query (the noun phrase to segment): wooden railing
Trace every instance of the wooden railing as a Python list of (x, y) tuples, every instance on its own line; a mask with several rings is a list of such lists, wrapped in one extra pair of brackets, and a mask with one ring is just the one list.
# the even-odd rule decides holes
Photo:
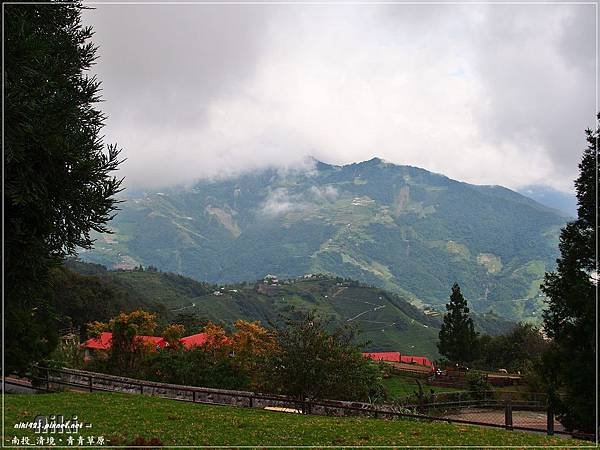
[[(513, 403), (511, 399), (499, 400), (494, 406), (504, 412), (504, 419), (494, 422), (442, 417), (418, 412), (423, 404), (402, 406), (386, 404), (376, 404), (331, 400), (300, 399), (281, 395), (266, 394), (247, 391), (226, 390), (210, 388), (167, 384), (70, 369), (57, 369), (38, 366), (36, 376), (32, 377), (33, 386), (40, 390), (51, 391), (62, 387), (89, 392), (123, 392), (157, 396), (196, 403), (217, 404), (258, 408), (273, 407), (286, 407), (303, 414), (328, 415), (361, 415), (379, 418), (388, 418), (399, 417), (423, 420), (440, 421), (500, 428), (544, 432), (550, 435), (555, 433), (569, 435), (568, 431), (554, 430), (554, 416), (551, 409), (546, 408), (547, 420), (544, 425), (536, 427), (513, 425), (513, 409), (522, 409), (524, 405), (517, 403)], [(445, 406), (461, 406), (460, 401), (448, 402)], [(407, 410), (407, 406), (414, 407), (412, 411)], [(473, 406), (472, 401), (468, 406)]]

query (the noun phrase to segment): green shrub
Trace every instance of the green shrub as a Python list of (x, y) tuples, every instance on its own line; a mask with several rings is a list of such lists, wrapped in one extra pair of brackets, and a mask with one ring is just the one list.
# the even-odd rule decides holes
[(468, 389), (472, 398), (477, 399), (483, 399), (486, 392), (492, 390), (492, 385), (489, 383), (484, 374), (475, 371), (467, 374), (466, 378)]

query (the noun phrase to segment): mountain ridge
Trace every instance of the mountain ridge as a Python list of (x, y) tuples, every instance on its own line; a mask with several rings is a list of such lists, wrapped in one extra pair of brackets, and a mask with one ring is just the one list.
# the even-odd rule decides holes
[(493, 311), (510, 318), (536, 320), (543, 303), (538, 287), (545, 271), (553, 269), (557, 253), (558, 231), (568, 219), (556, 211), (505, 187), (467, 184), (417, 167), (395, 165), (376, 157), (366, 161), (340, 166), (317, 161), (311, 171), (283, 171), (271, 168), (224, 179), (201, 180), (189, 189), (176, 188), (129, 198), (111, 225), (116, 233), (111, 236), (100, 236), (95, 250), (80, 253), (83, 259), (113, 267), (131, 267), (138, 264), (155, 265), (161, 269), (216, 283), (234, 282), (258, 278), (267, 273), (275, 273), (283, 278), (318, 272), (348, 277), (406, 295), (416, 304), (440, 307), (445, 303), (449, 287), (457, 280), (473, 301), (474, 310), (481, 312)]
[[(152, 267), (113, 271), (102, 266), (69, 259), (55, 278), (55, 297), (62, 317), (73, 321), (63, 326), (75, 325), (84, 328), (87, 322), (95, 320), (106, 321), (123, 310), (142, 308), (155, 312), (161, 326), (174, 322), (195, 323), (186, 331), (193, 333), (200, 330), (202, 321), (210, 320), (230, 328), (236, 320), (259, 321), (264, 325), (280, 321), (282, 316), (291, 316), (297, 311), (313, 311), (336, 326), (354, 325), (360, 333), (359, 341), (366, 341), (368, 350), (399, 350), (404, 353), (417, 352), (432, 358), (438, 357), (436, 344), (442, 315), (433, 310), (422, 311), (412, 305), (402, 296), (352, 280), (315, 274), (287, 280), (274, 280), (270, 277), (265, 279), (220, 286), (199, 282), (183, 276), (162, 272)], [(496, 316), (474, 314), (473, 318), (478, 331), (494, 335), (508, 331), (515, 324)], [(98, 304), (96, 294), (85, 288), (91, 284), (101, 286), (105, 294), (103, 304)]]

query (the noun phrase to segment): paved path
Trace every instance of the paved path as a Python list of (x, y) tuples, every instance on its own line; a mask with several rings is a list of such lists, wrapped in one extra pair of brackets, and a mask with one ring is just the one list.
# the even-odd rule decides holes
[(32, 394), (38, 392), (31, 384), (30, 380), (21, 379), (13, 377), (6, 377), (4, 380), (4, 392), (10, 394), (10, 393), (21, 394)]
[[(451, 419), (457, 419), (474, 421), (493, 424), (499, 424), (503, 425), (505, 422), (504, 409), (499, 409), (467, 408), (458, 412), (444, 416)], [(547, 417), (545, 412), (539, 411), (525, 411), (513, 410), (513, 426), (518, 426), (541, 429), (545, 431), (547, 424)], [(557, 431), (564, 431), (564, 427), (556, 419), (554, 422), (554, 429)]]

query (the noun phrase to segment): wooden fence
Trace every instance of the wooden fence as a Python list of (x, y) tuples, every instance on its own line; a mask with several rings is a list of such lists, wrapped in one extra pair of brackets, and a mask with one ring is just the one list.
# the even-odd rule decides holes
[[(494, 390), (474, 391), (462, 390), (464, 391), (440, 392), (435, 392), (428, 394), (424, 391), (424, 397), (428, 406), (433, 407), (475, 406), (480, 405), (496, 406), (510, 403), (515, 407), (525, 410), (544, 410), (547, 406), (547, 394), (521, 391), (502, 391)], [(416, 405), (415, 401), (419, 399), (415, 393), (399, 400), (401, 403), (409, 407)]]
[(92, 392), (122, 392), (136, 394), (157, 396), (186, 402), (227, 405), (255, 408), (282, 407), (298, 413), (331, 416), (367, 416), (377, 418), (407, 418), (432, 421), (440, 421), (473, 425), (482, 425), (491, 427), (532, 431), (570, 435), (571, 433), (556, 429), (552, 410), (539, 404), (535, 405), (535, 410), (543, 410), (547, 420), (542, 424), (536, 422), (533, 426), (513, 423), (513, 412), (517, 410), (531, 410), (530, 405), (513, 402), (511, 398), (497, 399), (494, 405), (499, 415), (491, 420), (486, 415), (486, 420), (467, 419), (431, 414), (432, 406), (452, 409), (479, 406), (478, 400), (459, 399), (455, 401), (410, 405), (376, 404), (331, 400), (300, 399), (281, 395), (266, 394), (247, 391), (228, 390), (168, 384), (71, 369), (57, 369), (38, 366), (36, 376), (32, 377), (33, 384), (38, 390), (50, 391), (67, 388), (73, 390)]

